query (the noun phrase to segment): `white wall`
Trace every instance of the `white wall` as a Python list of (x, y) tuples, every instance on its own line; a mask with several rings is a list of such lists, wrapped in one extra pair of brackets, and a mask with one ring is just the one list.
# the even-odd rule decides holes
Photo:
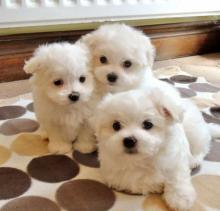
[(108, 20), (139, 19), (148, 19), (166, 17), (176, 17), (183, 16), (187, 17), (191, 16), (220, 15), (220, 0), (0, 0), (0, 28), (17, 27), (24, 26), (49, 25), (64, 23), (77, 23)]

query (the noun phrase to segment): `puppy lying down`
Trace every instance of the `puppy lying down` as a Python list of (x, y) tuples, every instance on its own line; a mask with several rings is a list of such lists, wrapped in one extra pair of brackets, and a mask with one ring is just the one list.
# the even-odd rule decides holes
[(189, 145), (183, 128), (182, 121), (184, 111), (182, 107), (163, 93), (160, 89), (134, 90), (106, 96), (97, 109), (96, 115), (93, 120), (98, 141), (99, 153), (99, 157), (101, 165), (100, 169), (104, 179), (108, 185), (118, 190), (123, 190), (135, 193), (146, 194), (150, 192), (164, 192), (163, 197), (170, 208), (177, 210), (188, 210), (193, 205), (196, 195), (191, 182), (189, 164), (191, 155)]

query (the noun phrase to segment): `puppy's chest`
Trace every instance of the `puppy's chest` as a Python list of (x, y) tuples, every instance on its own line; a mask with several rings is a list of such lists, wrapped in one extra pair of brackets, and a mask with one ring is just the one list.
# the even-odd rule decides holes
[(143, 168), (136, 166), (125, 168), (124, 166), (120, 168), (115, 168), (113, 167), (110, 169), (101, 166), (101, 169), (106, 178), (107, 183), (115, 188), (120, 190), (124, 190), (133, 193), (142, 194), (146, 194), (150, 192), (161, 192), (163, 186), (164, 178), (160, 172), (155, 169), (147, 168)]

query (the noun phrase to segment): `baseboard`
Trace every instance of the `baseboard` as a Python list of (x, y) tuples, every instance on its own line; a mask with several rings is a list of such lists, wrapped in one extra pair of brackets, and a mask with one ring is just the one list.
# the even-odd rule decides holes
[[(151, 37), (153, 43), (156, 47), (157, 51), (157, 60), (162, 60), (193, 55), (220, 51), (220, 44), (219, 40), (220, 34), (220, 22), (205, 21), (207, 22), (177, 23), (179, 24), (165, 24), (161, 25), (145, 26), (140, 27), (143, 31)], [(30, 57), (34, 49), (41, 44), (46, 43), (64, 41), (74, 42), (76, 40), (81, 36), (89, 32), (89, 31), (83, 30), (79, 31), (53, 32), (43, 33), (26, 34), (5, 36), (0, 36), (0, 82), (24, 79), (29, 77), (23, 71), (24, 61)]]

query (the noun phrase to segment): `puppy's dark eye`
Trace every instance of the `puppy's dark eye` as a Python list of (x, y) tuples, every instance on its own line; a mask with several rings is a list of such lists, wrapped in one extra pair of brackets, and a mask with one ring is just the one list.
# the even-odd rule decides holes
[(108, 62), (108, 61), (107, 57), (103, 56), (100, 57), (100, 62), (103, 64), (107, 64)]
[(64, 81), (62, 79), (58, 79), (53, 82), (55, 86), (60, 86), (64, 84)]
[(112, 126), (115, 131), (119, 131), (121, 129), (121, 125), (119, 121), (115, 121)]
[(129, 60), (127, 60), (123, 62), (123, 67), (128, 68), (132, 66), (132, 62)]
[(142, 125), (145, 130), (149, 130), (150, 129), (154, 126), (153, 123), (149, 122), (151, 121), (145, 120), (142, 124)]
[(80, 82), (83, 83), (85, 82), (86, 78), (85, 76), (81, 76), (79, 79)]

